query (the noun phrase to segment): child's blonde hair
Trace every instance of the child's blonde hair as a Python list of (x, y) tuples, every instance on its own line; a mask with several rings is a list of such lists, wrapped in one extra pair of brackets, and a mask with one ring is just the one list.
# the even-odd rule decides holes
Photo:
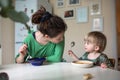
[(88, 43), (92, 43), (98, 46), (99, 46), (99, 48), (98, 52), (103, 52), (106, 46), (107, 41), (106, 36), (102, 33), (98, 31), (91, 31), (93, 32), (89, 32), (87, 36), (85, 37), (85, 41), (90, 42)]

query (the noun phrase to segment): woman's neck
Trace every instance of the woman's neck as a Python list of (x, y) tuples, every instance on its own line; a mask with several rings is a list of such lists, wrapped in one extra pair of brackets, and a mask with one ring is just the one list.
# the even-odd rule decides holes
[(38, 30), (35, 34), (36, 40), (38, 43), (45, 45), (49, 42), (45, 36), (39, 31)]

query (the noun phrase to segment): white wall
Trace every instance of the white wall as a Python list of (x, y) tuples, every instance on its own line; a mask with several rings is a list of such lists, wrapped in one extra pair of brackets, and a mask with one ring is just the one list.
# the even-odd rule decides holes
[[(66, 42), (65, 45), (64, 58), (68, 61), (72, 61), (73, 59), (68, 56), (67, 53), (67, 52), (70, 48), (70, 43), (73, 41), (75, 41), (76, 45), (74, 46), (72, 50), (77, 54), (75, 55), (82, 56), (84, 53), (84, 48), (83, 41), (84, 37), (88, 32), (92, 30), (92, 21), (93, 17), (98, 17), (96, 16), (91, 16), (89, 13), (89, 18), (87, 23), (78, 23), (76, 22), (76, 18), (74, 19), (65, 19), (66, 24), (67, 22), (68, 28), (68, 29), (65, 34), (65, 38)], [(104, 20), (102, 21), (104, 21), (104, 25), (103, 32), (106, 36), (108, 41), (106, 49), (104, 52), (105, 53), (109, 56), (107, 57), (112, 57), (116, 59), (117, 62), (117, 60), (116, 39), (116, 30), (115, 13), (115, 0), (102, 0), (102, 6), (101, 11), (102, 9), (101, 15), (97, 15), (100, 16), (102, 16)], [(79, 7), (79, 6), (67, 6), (66, 2), (67, 0), (63, 1), (65, 2), (65, 6), (62, 8), (57, 8), (56, 3), (57, 0), (50, 0), (50, 1), (53, 6), (53, 12), (58, 15), (62, 17), (63, 15), (64, 10), (70, 9), (74, 8)], [(81, 0), (81, 2), (82, 2), (80, 6), (81, 6), (86, 6), (90, 7), (90, 1), (97, 1), (95, 0)]]
[[(1, 22), (0, 24), (0, 64), (1, 66), (2, 58), (2, 54), (1, 43), (1, 35), (2, 37), (1, 28)], [(1, 16), (0, 18), (0, 23), (1, 21)]]
[(14, 63), (14, 22), (7, 18), (1, 18), (0, 25), (1, 23), (1, 31), (2, 35), (1, 38), (2, 52), (2, 64), (9, 64)]

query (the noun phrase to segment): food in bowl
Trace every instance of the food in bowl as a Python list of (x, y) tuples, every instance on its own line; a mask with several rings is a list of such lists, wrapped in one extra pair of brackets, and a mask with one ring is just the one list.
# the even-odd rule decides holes
[(45, 60), (45, 58), (30, 58), (32, 59), (28, 59), (28, 62), (35, 66), (38, 66), (42, 65)]
[(91, 64), (93, 62), (89, 61), (74, 61), (75, 63), (80, 64)]
[(72, 64), (80, 67), (92, 67), (93, 66), (93, 62), (92, 61), (84, 60), (80, 60), (78, 61), (73, 61)]

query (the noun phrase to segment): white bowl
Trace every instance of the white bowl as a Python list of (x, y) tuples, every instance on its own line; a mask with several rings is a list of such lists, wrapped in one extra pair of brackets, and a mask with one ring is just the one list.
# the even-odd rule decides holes
[(73, 61), (71, 64), (76, 66), (85, 68), (92, 67), (93, 66), (93, 62), (91, 61), (84, 60), (81, 60), (77, 61)]

